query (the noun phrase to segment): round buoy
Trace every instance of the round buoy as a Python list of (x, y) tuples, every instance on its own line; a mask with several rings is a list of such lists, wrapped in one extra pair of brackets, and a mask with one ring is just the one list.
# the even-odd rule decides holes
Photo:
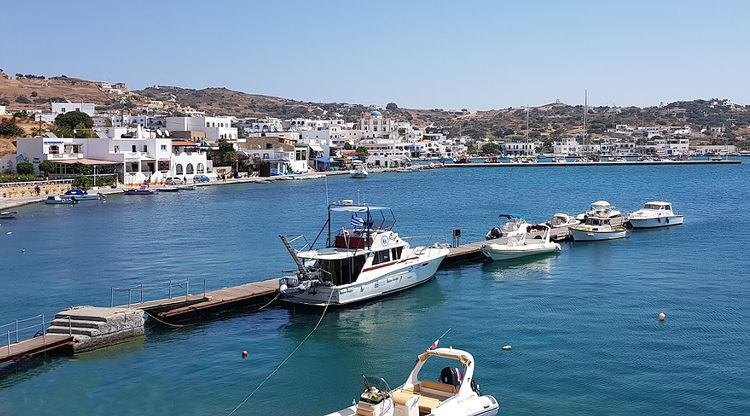
[(248, 352), (245, 350), (243, 350), (241, 354), (242, 354), (242, 358), (244, 359), (248, 356)]
[(502, 350), (509, 350), (511, 349), (511, 345), (504, 345), (506, 346), (502, 346)]
[(666, 316), (665, 313), (661, 312), (659, 315), (659, 319), (660, 321), (664, 321)]
[(22, 248), (21, 252), (22, 250), (22, 253), (25, 253), (26, 249), (25, 251), (25, 248)]

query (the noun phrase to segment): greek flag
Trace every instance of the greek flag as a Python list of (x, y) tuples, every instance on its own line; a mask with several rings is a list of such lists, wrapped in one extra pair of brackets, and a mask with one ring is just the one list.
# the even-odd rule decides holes
[(354, 227), (363, 227), (364, 225), (364, 221), (360, 218), (353, 214), (351, 218), (351, 225)]

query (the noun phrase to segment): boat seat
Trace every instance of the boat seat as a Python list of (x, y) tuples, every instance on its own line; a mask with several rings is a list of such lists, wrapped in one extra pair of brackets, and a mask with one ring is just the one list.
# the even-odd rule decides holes
[(373, 416), (375, 413), (375, 406), (368, 403), (363, 403), (365, 402), (360, 401), (357, 405), (356, 415), (363, 416)]
[[(427, 380), (421, 381), (421, 385), (412, 386), (400, 391), (392, 393), (392, 398), (395, 405), (406, 406), (408, 401), (413, 397), (418, 397), (418, 405), (420, 414), (429, 414), (447, 398), (456, 394), (458, 387), (442, 383)], [(436, 392), (435, 394), (425, 390), (432, 390)]]
[(425, 389), (438, 391), (439, 392), (446, 393), (450, 396), (455, 395), (458, 391), (459, 386), (455, 386), (441, 382), (437, 382), (429, 380), (421, 380), (421, 388), (422, 394), (426, 394)]

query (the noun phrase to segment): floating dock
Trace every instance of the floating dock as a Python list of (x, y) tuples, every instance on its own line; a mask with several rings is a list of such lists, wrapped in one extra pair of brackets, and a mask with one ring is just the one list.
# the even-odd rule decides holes
[(66, 353), (72, 353), (74, 341), (73, 337), (69, 335), (57, 335), (48, 334), (40, 335), (15, 343), (4, 346), (0, 348), (0, 365), (2, 365), (30, 357), (47, 352)]

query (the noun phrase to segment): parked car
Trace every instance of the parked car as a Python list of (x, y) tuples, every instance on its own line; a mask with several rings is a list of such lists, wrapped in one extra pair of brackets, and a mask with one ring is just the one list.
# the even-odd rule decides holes
[(208, 182), (209, 180), (209, 178), (207, 176), (203, 175), (195, 175), (193, 179), (195, 183), (196, 182)]
[(165, 184), (170, 185), (179, 185), (183, 184), (183, 180), (181, 178), (175, 177), (171, 177), (166, 179)]

